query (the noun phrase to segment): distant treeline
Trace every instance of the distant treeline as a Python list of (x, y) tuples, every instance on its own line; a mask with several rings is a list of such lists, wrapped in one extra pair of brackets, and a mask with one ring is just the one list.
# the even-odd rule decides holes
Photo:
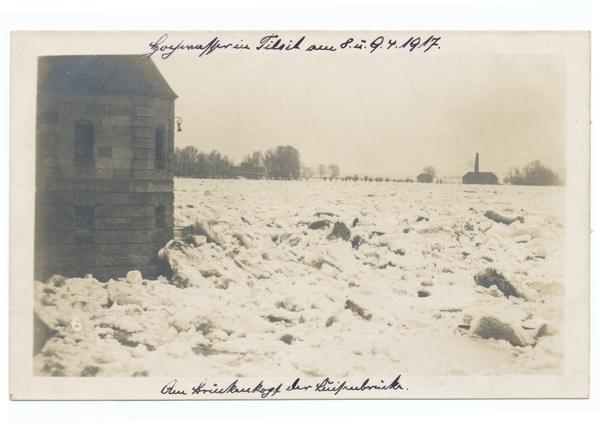
[(298, 179), (302, 177), (310, 177), (312, 173), (310, 168), (303, 165), (300, 160), (300, 152), (292, 146), (278, 146), (265, 152), (256, 151), (243, 157), (242, 163), (238, 166), (225, 155), (221, 155), (218, 151), (214, 150), (209, 155), (192, 146), (182, 148), (175, 148), (175, 175), (182, 177), (209, 178), (231, 178), (244, 177), (253, 179), (266, 178), (270, 179), (287, 180)]
[[(336, 164), (325, 165), (321, 164), (317, 166), (316, 170), (305, 165), (300, 160), (300, 152), (292, 146), (278, 146), (265, 152), (257, 151), (244, 156), (240, 165), (236, 165), (227, 155), (223, 155), (215, 150), (208, 154), (203, 152), (192, 146), (175, 149), (175, 175), (181, 177), (204, 178), (236, 178), (241, 177), (252, 179), (295, 180), (316, 177), (333, 180), (340, 179), (344, 181), (393, 182), (414, 182), (412, 178), (400, 179), (352, 175), (340, 177), (340, 167)], [(563, 179), (551, 169), (537, 160), (521, 168), (516, 167), (511, 169), (504, 179), (504, 184), (548, 186), (565, 184)], [(437, 173), (434, 167), (424, 167), (423, 173), (418, 177), (430, 176), (430, 182), (445, 183), (442, 179), (435, 180)]]
[(399, 179), (395, 178), (383, 177), (371, 177), (366, 175), (360, 178), (356, 173), (354, 176), (345, 176), (341, 178), (344, 181), (357, 181), (374, 182), (372, 181), (379, 182), (407, 182), (411, 183), (415, 180), (408, 178), (404, 179), (400, 178)]
[(512, 168), (504, 179), (504, 184), (519, 185), (550, 186), (564, 185), (563, 179), (549, 167), (545, 166), (538, 160), (536, 160), (528, 164), (521, 169), (517, 167)]
[(231, 168), (234, 164), (226, 155), (222, 155), (218, 151), (214, 150), (209, 154), (199, 151), (196, 147), (190, 146), (183, 148), (175, 148), (175, 175), (183, 177), (210, 178), (228, 178), (231, 174)]

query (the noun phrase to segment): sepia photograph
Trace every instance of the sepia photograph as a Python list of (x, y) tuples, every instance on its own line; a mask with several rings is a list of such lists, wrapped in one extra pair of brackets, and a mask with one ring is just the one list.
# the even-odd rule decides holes
[(584, 398), (589, 390), (590, 36), (585, 32), (315, 31), (263, 31), (13, 32), (12, 38), (11, 97), (11, 182), (11, 224), (11, 260), (11, 376), (19, 399), (105, 399)]

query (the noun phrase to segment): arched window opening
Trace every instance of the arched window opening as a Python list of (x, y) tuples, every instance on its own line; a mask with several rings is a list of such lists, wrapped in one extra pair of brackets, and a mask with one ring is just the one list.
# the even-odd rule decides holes
[(166, 169), (166, 152), (165, 133), (165, 129), (161, 124), (155, 128), (155, 169)]
[(93, 123), (88, 121), (79, 121), (75, 123), (75, 167), (92, 167), (94, 164), (94, 158), (93, 151), (94, 153), (93, 130)]

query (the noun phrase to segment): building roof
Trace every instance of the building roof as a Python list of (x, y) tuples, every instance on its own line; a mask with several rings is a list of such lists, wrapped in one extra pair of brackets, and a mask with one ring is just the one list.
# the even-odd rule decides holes
[(495, 174), (491, 172), (469, 172), (463, 176), (465, 177), (469, 176), (470, 177), (483, 178), (487, 178), (492, 177), (497, 178)]
[(58, 92), (74, 92), (152, 96), (174, 99), (178, 97), (170, 87), (150, 57), (145, 59), (140, 55), (82, 55), (80, 56), (46, 56), (38, 58), (38, 90), (44, 90)]

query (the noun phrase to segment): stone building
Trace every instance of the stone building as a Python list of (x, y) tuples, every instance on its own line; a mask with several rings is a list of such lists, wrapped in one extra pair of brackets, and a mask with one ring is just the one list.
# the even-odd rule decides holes
[(139, 55), (98, 55), (94, 56), (48, 56), (38, 58), (36, 148), (35, 277), (42, 280), (54, 274), (72, 277), (90, 274), (101, 281), (124, 276), (131, 270), (140, 270), (145, 277), (156, 277), (161, 271), (156, 253), (173, 237), (174, 102), (177, 97), (150, 58), (143, 61)]
[(491, 184), (493, 185), (498, 184), (498, 178), (493, 173), (489, 172), (479, 172), (479, 155), (480, 154), (476, 153), (475, 167), (474, 172), (469, 172), (463, 176), (462, 180), (463, 184)]

